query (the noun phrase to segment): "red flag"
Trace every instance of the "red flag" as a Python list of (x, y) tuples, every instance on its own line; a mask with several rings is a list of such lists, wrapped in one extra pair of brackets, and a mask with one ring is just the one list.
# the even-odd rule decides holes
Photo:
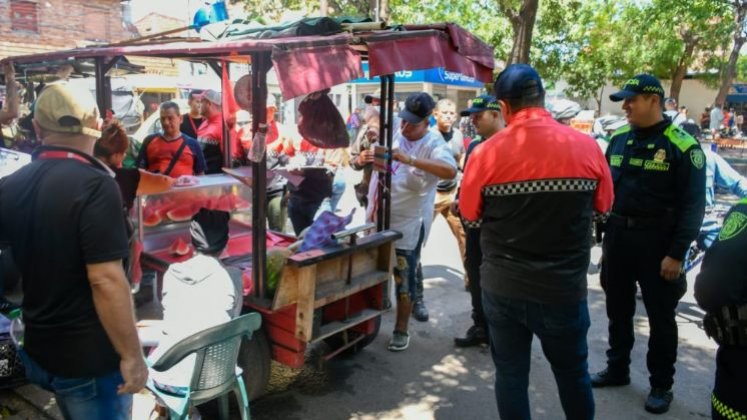
[(228, 67), (229, 63), (226, 61), (222, 61), (222, 110), (224, 118), (224, 121), (228, 121), (240, 108), (235, 99), (232, 84), (228, 76)]

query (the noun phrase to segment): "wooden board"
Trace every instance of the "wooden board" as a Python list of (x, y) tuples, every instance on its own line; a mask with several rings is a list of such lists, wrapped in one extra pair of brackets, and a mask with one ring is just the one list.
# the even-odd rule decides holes
[(314, 266), (300, 268), (297, 279), (297, 298), (296, 321), (296, 338), (304, 342), (310, 342), (312, 338), (313, 321), (314, 313), (315, 289), (316, 283), (315, 281), (316, 267)]

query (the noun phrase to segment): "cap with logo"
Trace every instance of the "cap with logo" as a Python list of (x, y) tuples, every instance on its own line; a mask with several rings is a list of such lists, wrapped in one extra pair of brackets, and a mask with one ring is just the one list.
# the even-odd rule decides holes
[(209, 89), (204, 91), (201, 97), (203, 99), (207, 100), (212, 103), (217, 105), (221, 105), (221, 93), (211, 89)]
[(431, 115), (436, 104), (432, 97), (429, 94), (422, 92), (409, 95), (405, 102), (405, 107), (398, 114), (403, 120), (411, 124), (418, 124)]
[(664, 90), (656, 77), (648, 74), (639, 74), (625, 82), (625, 83), (620, 91), (610, 95), (610, 101), (617, 102), (642, 94), (656, 94), (663, 98), (664, 98)]
[(471, 106), (467, 109), (460, 112), (461, 117), (467, 116), (488, 110), (496, 111), (500, 111), (500, 106), (494, 97), (490, 95), (482, 95), (472, 100)]
[(541, 78), (535, 69), (529, 65), (525, 64), (512, 64), (505, 68), (498, 76), (494, 84), (494, 94), (497, 100), (527, 98), (540, 98), (545, 92)]
[(97, 129), (99, 122), (99, 112), (97, 104), (89, 90), (83, 87), (69, 85), (65, 82), (57, 82), (49, 85), (42, 90), (36, 102), (34, 109), (34, 120), (45, 130), (56, 133), (83, 134), (94, 137), (101, 137), (101, 132)]

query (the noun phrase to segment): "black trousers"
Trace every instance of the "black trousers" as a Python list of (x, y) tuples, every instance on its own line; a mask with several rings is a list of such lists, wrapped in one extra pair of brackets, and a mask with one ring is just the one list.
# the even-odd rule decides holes
[(630, 354), (634, 344), (634, 326), (633, 319), (636, 307), (636, 281), (640, 286), (643, 300), (649, 320), (650, 334), (648, 345), (647, 362), (652, 387), (670, 389), (673, 384), (678, 343), (678, 332), (675, 316), (677, 304), (686, 291), (687, 285), (684, 274), (674, 281), (668, 281), (660, 276), (661, 262), (665, 258), (672, 239), (671, 233), (652, 230), (635, 230), (614, 226), (608, 226), (603, 244), (604, 254), (601, 277), (602, 286), (606, 294), (606, 307), (609, 320), (609, 348), (607, 352), (608, 368), (612, 373), (623, 375), (629, 374)]
[(720, 346), (717, 352), (717, 364), (715, 384), (712, 399), (712, 419), (724, 419), (745, 418), (737, 416), (747, 416), (747, 401), (745, 397), (745, 380), (747, 376), (747, 347)]
[(475, 326), (486, 327), (486, 323), (482, 303), (482, 292), (480, 274), (480, 267), (483, 257), (480, 244), (480, 229), (469, 228), (465, 228), (465, 259), (464, 264), (469, 280), (469, 291), (471, 295), (472, 311), (472, 318)]

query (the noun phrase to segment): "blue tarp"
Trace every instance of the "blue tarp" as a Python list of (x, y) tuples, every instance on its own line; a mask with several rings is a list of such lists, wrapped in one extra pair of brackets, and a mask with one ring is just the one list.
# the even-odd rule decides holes
[(736, 104), (747, 103), (747, 94), (739, 93), (737, 94), (731, 94), (727, 95), (726, 100), (726, 102), (732, 104)]

